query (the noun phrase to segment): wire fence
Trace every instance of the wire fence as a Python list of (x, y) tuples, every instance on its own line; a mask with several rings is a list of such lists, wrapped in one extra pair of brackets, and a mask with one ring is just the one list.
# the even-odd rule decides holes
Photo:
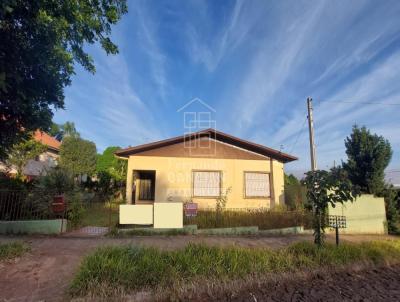
[(68, 229), (71, 230), (88, 226), (109, 227), (113, 227), (117, 225), (119, 220), (119, 206), (120, 202), (115, 201), (112, 197), (90, 192), (76, 190), (67, 192), (60, 194), (57, 191), (33, 189), (34, 190), (0, 190), (0, 221), (7, 221), (45, 220), (52, 219), (68, 219)]
[[(78, 191), (67, 192), (61, 195), (54, 191), (34, 189), (29, 191), (25, 190), (0, 190), (0, 220), (5, 221), (34, 220), (57, 219), (64, 218), (68, 219), (68, 229), (74, 229), (89, 226), (107, 227), (111, 228), (117, 226), (119, 222), (119, 206), (122, 201), (90, 192)], [(183, 213), (184, 225), (196, 224), (199, 229), (210, 228), (236, 227), (249, 226), (257, 226), (262, 230), (299, 226), (307, 228), (312, 228), (312, 213), (305, 211), (279, 211), (264, 209), (231, 208), (217, 211), (213, 208), (211, 209), (202, 209), (198, 211), (196, 216), (188, 217)]]
[(47, 219), (62, 218), (65, 216), (66, 208), (56, 204), (55, 205), (51, 196), (56, 196), (55, 192), (37, 190), (29, 191), (0, 190), (0, 220), (5, 221), (28, 220), (42, 220)]

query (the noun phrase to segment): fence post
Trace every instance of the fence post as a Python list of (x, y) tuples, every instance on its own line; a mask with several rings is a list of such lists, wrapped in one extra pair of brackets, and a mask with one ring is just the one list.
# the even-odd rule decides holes
[(61, 218), (61, 225), (60, 234), (62, 234), (63, 230), (63, 224), (66, 210), (66, 206), (65, 206), (62, 217)]
[(112, 227), (111, 224), (111, 218), (112, 214), (111, 216), (112, 212), (111, 214), (112, 208), (112, 202), (110, 199), (109, 204), (109, 229), (110, 231)]

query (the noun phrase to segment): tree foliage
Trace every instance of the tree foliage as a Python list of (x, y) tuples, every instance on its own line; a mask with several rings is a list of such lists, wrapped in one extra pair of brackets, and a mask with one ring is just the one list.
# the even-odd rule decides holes
[(369, 130), (365, 127), (354, 126), (350, 137), (347, 137), (345, 141), (346, 152), (348, 160), (343, 166), (353, 184), (359, 186), (362, 192), (372, 194), (376, 194), (380, 192), (384, 189), (384, 171), (391, 159), (392, 155), (392, 150), (389, 141), (383, 137), (375, 134), (371, 134)]
[(99, 154), (97, 158), (97, 163), (96, 170), (98, 181), (97, 180), (98, 187), (100, 192), (105, 196), (119, 192), (122, 196), (125, 185), (127, 169), (127, 160), (125, 160), (118, 158), (113, 153), (121, 147), (111, 146), (104, 150), (103, 154)]
[(305, 184), (307, 188), (307, 197), (312, 204), (314, 216), (314, 240), (317, 245), (322, 245), (324, 241), (324, 230), (326, 226), (325, 224), (327, 209), (330, 204), (333, 208), (338, 203), (342, 204), (348, 201), (352, 202), (359, 193), (356, 186), (355, 188), (348, 178), (345, 171), (339, 167), (330, 171), (318, 170), (313, 172), (311, 171), (306, 173)]
[(305, 206), (306, 200), (306, 192), (305, 188), (302, 184), (294, 175), (290, 174), (291, 175), (284, 174), (284, 187), (285, 199), (285, 203), (288, 208), (292, 210), (297, 209), (299, 209)]
[(117, 150), (121, 148), (119, 147), (114, 146), (107, 147), (101, 155), (98, 155), (97, 159), (96, 172), (105, 172), (109, 174), (115, 181), (123, 181), (126, 179), (127, 165), (127, 161), (116, 157), (113, 153)]
[(68, 121), (63, 124), (60, 124), (52, 123), (49, 133), (58, 140), (62, 141), (64, 137), (74, 137), (79, 138), (80, 134), (77, 130), (75, 126), (74, 122), (73, 122)]
[(394, 234), (398, 235), (400, 232), (400, 217), (399, 212), (400, 192), (395, 189), (392, 185), (385, 184), (385, 187), (381, 194), (384, 198), (385, 202), (385, 207), (387, 222), (387, 226), (389, 234)]
[(78, 0), (2, 0), (0, 6), (0, 118), (0, 158), (5, 158), (9, 148), (26, 136), (28, 131), (32, 131), (37, 129), (48, 130), (51, 124), (52, 112), (51, 108), (59, 109), (64, 107), (64, 87), (71, 84), (71, 77), (74, 73), (74, 62), (78, 63), (91, 73), (95, 72), (95, 67), (92, 59), (84, 49), (84, 45), (99, 42), (107, 54), (116, 54), (118, 50), (116, 45), (110, 41), (111, 25), (116, 24), (123, 14), (127, 12), (126, 0), (104, 0), (100, 1)]
[(46, 175), (42, 175), (35, 184), (35, 187), (42, 192), (46, 191), (51, 192), (58, 194), (62, 194), (66, 192), (70, 191), (74, 189), (74, 179), (72, 174), (70, 171), (63, 169), (59, 167), (55, 167), (47, 171)]
[(46, 151), (47, 147), (39, 142), (38, 142), (31, 138), (31, 139), (21, 141), (13, 146), (6, 161), (6, 165), (10, 168), (14, 167), (17, 172), (17, 178), (23, 178), (23, 168), (27, 165), (28, 161), (34, 159), (41, 154)]
[(73, 137), (68, 137), (63, 140), (60, 149), (60, 166), (70, 171), (75, 175), (81, 175), (85, 174), (89, 175), (93, 175), (96, 169), (96, 146), (93, 142), (79, 138)]

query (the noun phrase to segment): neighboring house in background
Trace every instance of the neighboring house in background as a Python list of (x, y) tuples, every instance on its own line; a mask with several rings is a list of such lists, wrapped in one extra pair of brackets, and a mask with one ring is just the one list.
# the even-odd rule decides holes
[[(46, 173), (46, 169), (47, 170), (54, 167), (58, 164), (59, 151), (61, 142), (52, 137), (48, 134), (40, 130), (36, 130), (33, 136), (33, 139), (43, 144), (47, 147), (47, 150), (36, 158), (28, 161), (27, 165), (23, 168), (23, 174), (29, 178), (34, 178)], [(16, 174), (15, 168), (7, 169), (4, 164), (0, 163), (0, 170), (6, 171), (8, 174), (12, 175)]]
[(191, 201), (197, 203), (199, 208), (215, 208), (217, 199), (223, 197), (228, 190), (226, 208), (271, 208), (275, 205), (284, 204), (284, 164), (296, 160), (294, 156), (211, 129), (208, 129), (186, 135), (116, 151), (115, 154), (120, 157), (128, 158), (127, 186), (126, 191), (127, 202), (137, 204), (151, 204), (155, 202), (184, 202)]

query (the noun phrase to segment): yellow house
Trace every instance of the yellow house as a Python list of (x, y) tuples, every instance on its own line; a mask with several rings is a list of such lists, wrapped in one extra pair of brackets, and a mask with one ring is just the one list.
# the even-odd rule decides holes
[(119, 150), (114, 154), (128, 159), (128, 165), (126, 197), (128, 203), (137, 204), (151, 204), (155, 202), (192, 202), (197, 203), (199, 208), (215, 208), (218, 199), (227, 197), (226, 208), (271, 208), (275, 205), (284, 204), (284, 164), (298, 159), (294, 156), (211, 129), (206, 129), (198, 132), (160, 141)]

